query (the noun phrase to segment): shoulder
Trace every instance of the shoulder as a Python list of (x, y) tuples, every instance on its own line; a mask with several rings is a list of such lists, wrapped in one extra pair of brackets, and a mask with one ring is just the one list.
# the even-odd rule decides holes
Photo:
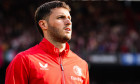
[(21, 54), (25, 54), (25, 55), (29, 54), (33, 54), (38, 52), (40, 49), (41, 48), (37, 45), (34, 46), (22, 52), (21, 53)]
[(23, 61), (26, 60), (24, 61), (28, 60), (28, 56), (29, 56), (38, 52), (39, 48), (38, 50), (38, 45), (37, 45), (35, 46), (34, 46), (24, 51), (22, 51), (17, 54), (12, 61), (21, 60)]
[(83, 64), (88, 65), (86, 61), (79, 56), (77, 54), (70, 50), (68, 56), (69, 57), (70, 57), (76, 61), (78, 61), (78, 62)]
[(37, 45), (35, 46), (34, 46), (24, 51), (19, 52), (10, 63), (9, 66), (16, 66), (20, 64), (20, 65), (25, 64), (23, 65), (27, 64), (28, 65), (30, 61), (30, 56), (31, 56), (36, 53), (37, 53), (39, 49), (38, 50), (38, 45)]

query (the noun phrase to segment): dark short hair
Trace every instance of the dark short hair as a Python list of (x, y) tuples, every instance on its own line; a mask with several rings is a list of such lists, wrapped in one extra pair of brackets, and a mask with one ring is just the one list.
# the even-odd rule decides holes
[(35, 17), (35, 22), (39, 31), (43, 37), (44, 37), (44, 36), (43, 32), (38, 23), (40, 19), (41, 20), (46, 19), (46, 16), (48, 20), (51, 13), (51, 10), (55, 8), (61, 8), (59, 7), (66, 8), (69, 12), (71, 10), (69, 6), (69, 4), (68, 6), (65, 2), (59, 1), (49, 1), (51, 2), (47, 2), (38, 7), (36, 11), (35, 10), (35, 15), (34, 19)]

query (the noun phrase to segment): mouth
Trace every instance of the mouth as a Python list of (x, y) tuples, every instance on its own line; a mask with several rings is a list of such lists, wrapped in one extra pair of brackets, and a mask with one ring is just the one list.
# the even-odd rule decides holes
[(66, 31), (71, 31), (71, 28), (65, 28)]

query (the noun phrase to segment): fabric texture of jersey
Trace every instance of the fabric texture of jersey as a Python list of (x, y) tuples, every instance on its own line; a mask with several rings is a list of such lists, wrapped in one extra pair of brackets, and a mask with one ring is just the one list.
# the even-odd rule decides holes
[(89, 84), (89, 78), (88, 65), (85, 61), (75, 54), (69, 49), (69, 45), (70, 44), (66, 43), (66, 48), (63, 52), (59, 53), (59, 49), (57, 48), (47, 40), (44, 37), (43, 40), (37, 45), (31, 48), (16, 55), (12, 62), (11, 62), (7, 68), (6, 73), (5, 84)]

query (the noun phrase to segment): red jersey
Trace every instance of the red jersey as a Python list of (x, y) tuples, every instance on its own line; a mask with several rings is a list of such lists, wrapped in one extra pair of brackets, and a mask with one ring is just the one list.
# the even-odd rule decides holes
[(66, 48), (63, 52), (59, 53), (59, 49), (57, 48), (47, 40), (44, 37), (43, 40), (37, 45), (29, 49), (18, 54), (17, 55), (9, 65), (7, 68), (6, 73), (5, 84), (89, 84), (89, 77), (88, 66), (86, 62), (87, 61), (85, 61), (75, 54), (69, 49), (69, 45), (70, 44), (66, 43)]

